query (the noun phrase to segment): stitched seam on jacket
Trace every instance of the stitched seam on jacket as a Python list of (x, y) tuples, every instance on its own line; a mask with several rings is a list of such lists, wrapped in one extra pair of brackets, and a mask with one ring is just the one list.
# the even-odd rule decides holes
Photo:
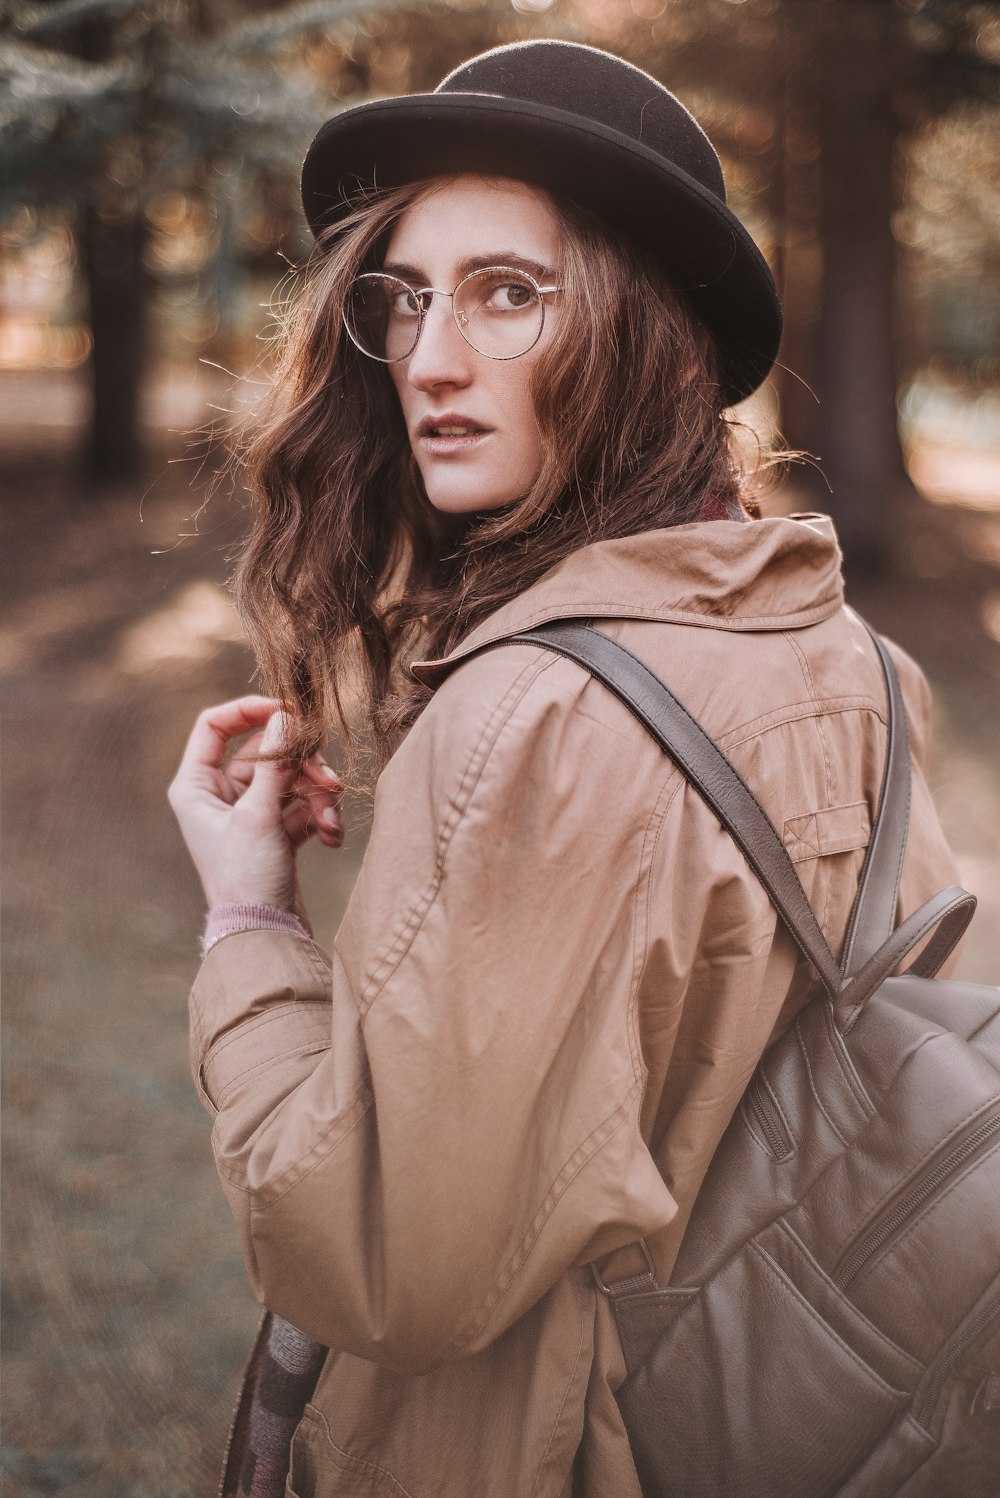
[[(331, 969), (325, 955), (313, 938), (295, 936), (295, 940), (303, 945), (301, 954), (324, 990), (328, 992), (331, 978)], [(207, 1033), (204, 1027), (200, 1003), (196, 998), (198, 992), (201, 975), (212, 954), (207, 954), (202, 963), (192, 988), (189, 1007), (192, 1027), (203, 1064), (205, 1059)], [(232, 937), (258, 933), (254, 930), (230, 933), (226, 940)], [(296, 999), (295, 1003), (318, 1003), (323, 1001), (316, 999)], [(269, 936), (291, 934), (285, 933), (267, 932)], [(222, 944), (221, 939), (211, 950), (216, 951)], [(224, 956), (215, 960), (212, 965), (216, 966), (219, 960), (227, 960)]]
[(196, 999), (196, 986), (192, 986), (189, 996), (189, 1011), (190, 1021), (199, 1058), (203, 1057), (206, 1049), (205, 1032), (203, 1028), (199, 1004)]
[[(895, 871), (895, 882), (898, 891), (901, 878), (904, 859), (906, 851), (912, 804), (912, 772), (914, 768), (920, 769), (915, 764), (909, 732), (906, 707), (904, 698), (903, 705), (901, 731), (907, 734), (906, 757), (910, 771), (909, 782), (906, 788), (902, 832), (899, 844), (899, 855)], [(882, 674), (887, 703), (886, 708), (886, 720), (888, 716), (889, 683), (884, 678), (884, 669), (879, 659), (877, 663)], [(902, 682), (899, 681), (899, 696), (903, 698)], [(873, 641), (869, 639), (868, 644), (877, 651)], [(894, 670), (897, 664), (893, 658)], [(883, 641), (889, 654), (888, 645)]]
[(322, 1423), (324, 1438), (332, 1448), (347, 1464), (391, 1485), (394, 1491), (406, 1498), (414, 1498), (412, 1492), (401, 1484), (397, 1478), (386, 1468), (379, 1464), (351, 1454), (340, 1447), (334, 1439), (328, 1422), (323, 1412), (316, 1405), (310, 1405), (315, 1421)]
[[(629, 655), (644, 676), (650, 678), (652, 683), (657, 683), (658, 679), (647, 664), (637, 655), (619, 642), (616, 642), (620, 650)], [(680, 699), (674, 698), (674, 705), (698, 732), (705, 732), (702, 726)], [(752, 787), (742, 780), (744, 790), (754, 803), (761, 814), (766, 820), (770, 819), (760, 799)], [(791, 861), (782, 843), (781, 848), (789, 865), (791, 869)]]
[(885, 712), (869, 699), (859, 698), (823, 699), (806, 703), (795, 704), (786, 709), (775, 709), (775, 714), (752, 720), (731, 730), (716, 740), (717, 744), (728, 751), (776, 729), (817, 716), (828, 717), (843, 716), (853, 713), (866, 713), (876, 717), (885, 725)]
[(266, 1056), (229, 1078), (217, 1095), (216, 1106), (221, 1109), (239, 1082), (262, 1069), (280, 1061), (290, 1056), (306, 1052), (313, 1054), (331, 1049), (329, 1036), (325, 1036), (321, 1039), (306, 1037), (301, 1038), (296, 1044), (276, 1053)]
[(235, 1187), (252, 1198), (251, 1208), (261, 1213), (267, 1210), (298, 1184), (334, 1148), (354, 1130), (372, 1105), (373, 1096), (370, 1088), (366, 1083), (355, 1095), (346, 1108), (329, 1123), (302, 1157), (287, 1168), (273, 1185), (254, 1188), (247, 1183), (245, 1168), (241, 1169), (240, 1178), (234, 1178), (220, 1162), (216, 1153), (216, 1167)]
[(760, 615), (726, 615), (677, 607), (655, 612), (632, 609), (622, 603), (621, 597), (600, 601), (589, 599), (585, 607), (565, 604), (554, 614), (551, 609), (541, 608), (496, 633), (492, 633), (466, 647), (462, 653), (413, 663), (426, 669), (454, 671), (473, 653), (488, 647), (508, 634), (526, 632), (554, 619), (601, 619), (688, 625), (734, 632), (756, 632), (777, 633), (785, 629), (802, 628), (825, 620), (845, 607), (842, 596), (779, 617), (784, 621), (780, 625), (774, 612)]
[[(637, 1079), (645, 1090), (647, 1071), (642, 1057), (638, 1002), (645, 956), (648, 952), (648, 935), (652, 921), (653, 873), (661, 832), (674, 800), (686, 782), (676, 766), (671, 765), (652, 810), (644, 832), (640, 860), (640, 871), (645, 864), (645, 895), (642, 937), (640, 942), (639, 921), (635, 921), (633, 931), (633, 969), (630, 983), (629, 1004), (630, 1041), (634, 1044), (638, 1060)], [(647, 862), (646, 847), (652, 828), (652, 842)]]
[(455, 792), (448, 797), (449, 811), (438, 835), (433, 873), (383, 955), (375, 959), (359, 990), (358, 1011), (362, 1021), (385, 988), (417, 935), (441, 888), (447, 851), (466, 811), (500, 733), (520, 701), (537, 678), (556, 663), (558, 657), (539, 648), (538, 655), (523, 667), (489, 716), (462, 772)]
[[(254, 1016), (249, 1020), (237, 1020), (207, 1049), (209, 1053), (229, 1038), (235, 1038), (244, 1031), (246, 1025), (265, 1021), (272, 1012), (289, 1007), (329, 1005), (329, 997), (319, 998), (297, 997), (290, 1000), (282, 999), (259, 1016)], [(331, 969), (328, 960), (322, 950), (312, 938), (292, 938), (303, 945), (301, 953), (326, 996), (330, 995)], [(196, 978), (191, 1005), (192, 1020), (201, 1054), (200, 1066), (207, 1062), (205, 1034), (194, 998), (198, 983)], [(234, 936), (256, 934), (249, 932), (237, 932)], [(289, 934), (268, 932), (268, 936)]]
[(800, 1051), (804, 1062), (810, 1088), (817, 1105), (820, 1111), (838, 1140), (846, 1147), (850, 1143), (840, 1131), (827, 1110), (816, 1088), (812, 1068), (802, 1035), (800, 1022), (797, 1018), (795, 1025), (796, 1036)]
[(453, 1338), (446, 1356), (458, 1356), (482, 1329), (523, 1268), (545, 1224), (569, 1188), (584, 1168), (615, 1135), (627, 1120), (632, 1104), (641, 1093), (641, 1086), (632, 1087), (626, 1098), (587, 1135), (554, 1178), (524, 1237), (501, 1268), (494, 1284), (464, 1330)]
[[(867, 846), (865, 842), (855, 839), (845, 842), (841, 845), (826, 846), (821, 851), (805, 843), (800, 837), (796, 837), (796, 841), (803, 846), (803, 851), (788, 849), (793, 862), (810, 862), (821, 857), (830, 857), (842, 853), (856, 851)], [(820, 920), (821, 927), (825, 924), (825, 920)], [(829, 912), (825, 911), (824, 916)]]
[[(783, 637), (789, 645), (797, 659), (813, 703), (818, 705), (819, 697), (806, 656), (796, 640), (790, 633), (784, 632)], [(816, 714), (817, 728), (820, 738), (826, 778), (827, 805), (833, 805), (833, 789), (832, 768), (830, 760), (828, 746), (822, 731), (821, 714)]]
[(575, 1382), (586, 1339), (584, 1325), (585, 1306), (581, 1299), (576, 1285), (574, 1283), (574, 1292), (581, 1309), (581, 1328), (579, 1344), (573, 1367), (567, 1380), (561, 1401), (554, 1417), (550, 1431), (543, 1450), (529, 1494), (529, 1498), (534, 1498), (553, 1442), (558, 1428), (571, 1390)]
[[(824, 727), (824, 715), (817, 713), (813, 719), (820, 744), (823, 758), (826, 786), (826, 801), (828, 808), (834, 802), (833, 776), (828, 743)], [(814, 701), (818, 701), (818, 695), (807, 658), (798, 643), (790, 633), (784, 633), (783, 637), (789, 645), (799, 662), (801, 671)], [(832, 880), (827, 878), (822, 912), (815, 912), (822, 931), (829, 929), (830, 906), (832, 898)]]
[(277, 1018), (290, 1013), (298, 1014), (321, 1009), (328, 1014), (331, 1007), (328, 1000), (305, 1000), (283, 1001), (273, 1007), (238, 1024), (232, 1029), (224, 1033), (209, 1049), (201, 1065), (206, 1066), (230, 1046), (244, 1039), (253, 1032), (267, 1025)]
[(820, 857), (819, 836), (817, 829), (813, 842), (809, 840), (804, 831), (790, 829), (790, 821), (815, 821), (815, 813), (806, 815), (785, 820), (782, 831), (782, 839), (788, 847), (789, 854), (794, 860), (797, 854), (800, 861)]
[[(452, 802), (455, 814), (447, 825), (447, 839), (442, 834), (442, 842), (449, 844), (465, 810), (496, 740), (514, 708), (542, 672), (557, 664), (562, 658), (539, 648), (538, 656), (522, 669), (489, 719), (461, 778), (460, 787), (464, 789), (469, 781), (465, 803)], [(282, 1174), (280, 1189), (274, 1188), (268, 1192), (258, 1191), (258, 1205), (263, 1211), (296, 1185), (340, 1143), (343, 1135), (328, 1139), (328, 1134), (319, 1136), (304, 1156)], [(410, 935), (407, 946), (414, 940), (420, 925), (431, 907), (442, 882), (443, 856), (439, 859), (434, 878), (423, 894), (428, 897), (419, 921)], [(589, 1141), (602, 1128), (600, 1124), (585, 1139), (558, 1173), (544, 1200), (543, 1205), (562, 1176)], [(384, 977), (379, 992), (383, 990), (405, 953), (405, 947), (400, 950), (395, 965)], [(359, 1015), (362, 1021), (378, 995), (374, 994), (364, 1006), (359, 1000)], [(516, 699), (502, 720), (494, 726), (494, 722), (515, 692)], [(477, 753), (481, 761), (476, 768), (475, 779), (469, 779)], [(637, 1089), (633, 1088), (620, 1108), (626, 1109)], [(482, 747), (489, 728), (494, 728), (491, 742)], [(366, 1108), (373, 1102), (373, 1095), (369, 1087)], [(351, 1124), (352, 1129), (360, 1119), (356, 1117)], [(532, 1235), (530, 1229), (525, 1241)], [(399, 945), (397, 936), (394, 946)], [(529, 680), (523, 680), (530, 673)], [(542, 1218), (537, 1231), (541, 1229)]]
[(835, 1330), (815, 1309), (778, 1264), (757, 1242), (750, 1240), (749, 1247), (792, 1294), (815, 1322), (850, 1358), (870, 1379), (899, 1401), (905, 1397), (905, 1391), (898, 1390), (881, 1377)]
[(298, 949), (297, 953), (313, 971), (325, 991), (329, 984), (331, 971), (328, 957), (315, 939), (283, 931), (265, 930), (258, 928), (251, 928), (246, 930), (230, 933), (215, 943), (203, 961), (203, 966), (209, 964), (215, 966), (221, 961), (227, 961), (222, 944), (223, 940), (230, 942), (237, 938), (248, 936), (263, 935), (270, 939), (288, 937), (295, 943)]

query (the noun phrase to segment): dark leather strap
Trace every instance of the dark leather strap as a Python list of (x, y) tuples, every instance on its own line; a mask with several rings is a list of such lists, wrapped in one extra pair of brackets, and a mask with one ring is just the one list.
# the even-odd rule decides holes
[(853, 977), (895, 930), (899, 885), (908, 829), (910, 806), (910, 760), (906, 715), (897, 673), (887, 648), (875, 631), (865, 624), (880, 658), (886, 683), (888, 704), (888, 743), (879, 804), (848, 925), (840, 964), (846, 976)]
[(954, 949), (975, 913), (977, 899), (959, 886), (951, 886), (939, 892), (904, 920), (883, 944), (844, 985), (838, 1000), (839, 1023), (843, 1034), (851, 1028), (866, 1000), (898, 966), (914, 946), (930, 933), (934, 933), (927, 945), (906, 971), (906, 976), (933, 977)]
[(577, 661), (608, 687), (637, 717), (684, 774), (733, 837), (761, 881), (799, 948), (818, 974), (832, 1001), (836, 1000), (842, 985), (841, 973), (818, 924), (784, 844), (757, 799), (721, 751), (664, 683), (636, 656), (608, 636), (586, 625), (556, 620), (506, 638), (505, 643), (528, 643), (546, 647)]

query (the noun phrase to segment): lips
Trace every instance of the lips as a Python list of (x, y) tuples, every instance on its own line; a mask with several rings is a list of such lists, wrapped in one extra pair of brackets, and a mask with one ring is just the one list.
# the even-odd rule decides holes
[(491, 429), (469, 417), (459, 413), (446, 412), (438, 416), (427, 416), (418, 424), (417, 433), (420, 438), (441, 439), (467, 438), (486, 434)]

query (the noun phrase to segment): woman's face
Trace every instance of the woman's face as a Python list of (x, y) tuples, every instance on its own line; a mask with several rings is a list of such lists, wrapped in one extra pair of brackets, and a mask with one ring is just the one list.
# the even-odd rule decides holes
[[(558, 320), (560, 298), (557, 294), (544, 297), (544, 326), (538, 343), (522, 356), (503, 360), (490, 359), (470, 346), (456, 325), (449, 296), (431, 296), (417, 346), (406, 359), (389, 365), (413, 451), (430, 503), (441, 511), (456, 514), (499, 507), (523, 496), (537, 476), (542, 462), (541, 438), (530, 392), (531, 373)], [(541, 287), (558, 284), (561, 240), (556, 213), (545, 191), (511, 179), (497, 179), (468, 174), (445, 180), (405, 210), (391, 235), (383, 268), (416, 288), (432, 287), (452, 293), (469, 271), (489, 264), (527, 270)], [(464, 434), (438, 432), (439, 427), (468, 429)]]

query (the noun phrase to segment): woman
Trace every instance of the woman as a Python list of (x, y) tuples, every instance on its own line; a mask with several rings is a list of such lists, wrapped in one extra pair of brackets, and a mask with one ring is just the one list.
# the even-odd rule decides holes
[[(666, 1283), (699, 1183), (759, 1056), (803, 1003), (810, 978), (739, 850), (622, 704), (574, 663), (529, 645), (481, 648), (549, 618), (583, 617), (629, 647), (671, 686), (735, 762), (779, 827), (833, 949), (843, 938), (879, 790), (886, 738), (882, 674), (863, 626), (844, 607), (837, 543), (826, 518), (754, 520), (722, 411), (757, 387), (774, 358), (781, 321), (767, 266), (725, 203), (719, 162), (698, 125), (658, 83), (615, 57), (570, 43), (529, 41), (472, 59), (434, 92), (347, 110), (320, 131), (303, 167), (304, 204), (321, 246), (248, 468), (259, 511), (238, 575), (242, 608), (273, 697), (248, 697), (202, 714), (170, 794), (210, 903), (206, 958), (192, 994), (192, 1060), (254, 1290), (271, 1312), (238, 1419), (226, 1491), (282, 1491), (293, 1424), (288, 1491), (303, 1495), (408, 1493), (415, 1498), (635, 1498), (639, 1487), (613, 1394), (624, 1368), (610, 1312), (591, 1274), (628, 1275), (641, 1238)], [(312, 833), (337, 846), (341, 784), (316, 751), (350, 695), (372, 730), (380, 767), (371, 840), (331, 961), (310, 940), (294, 876), (294, 850)], [(953, 867), (923, 780), (931, 709), (922, 674), (896, 650), (911, 722), (915, 789), (900, 901), (908, 912), (949, 880)], [(229, 739), (252, 729), (263, 757), (225, 760)]]

